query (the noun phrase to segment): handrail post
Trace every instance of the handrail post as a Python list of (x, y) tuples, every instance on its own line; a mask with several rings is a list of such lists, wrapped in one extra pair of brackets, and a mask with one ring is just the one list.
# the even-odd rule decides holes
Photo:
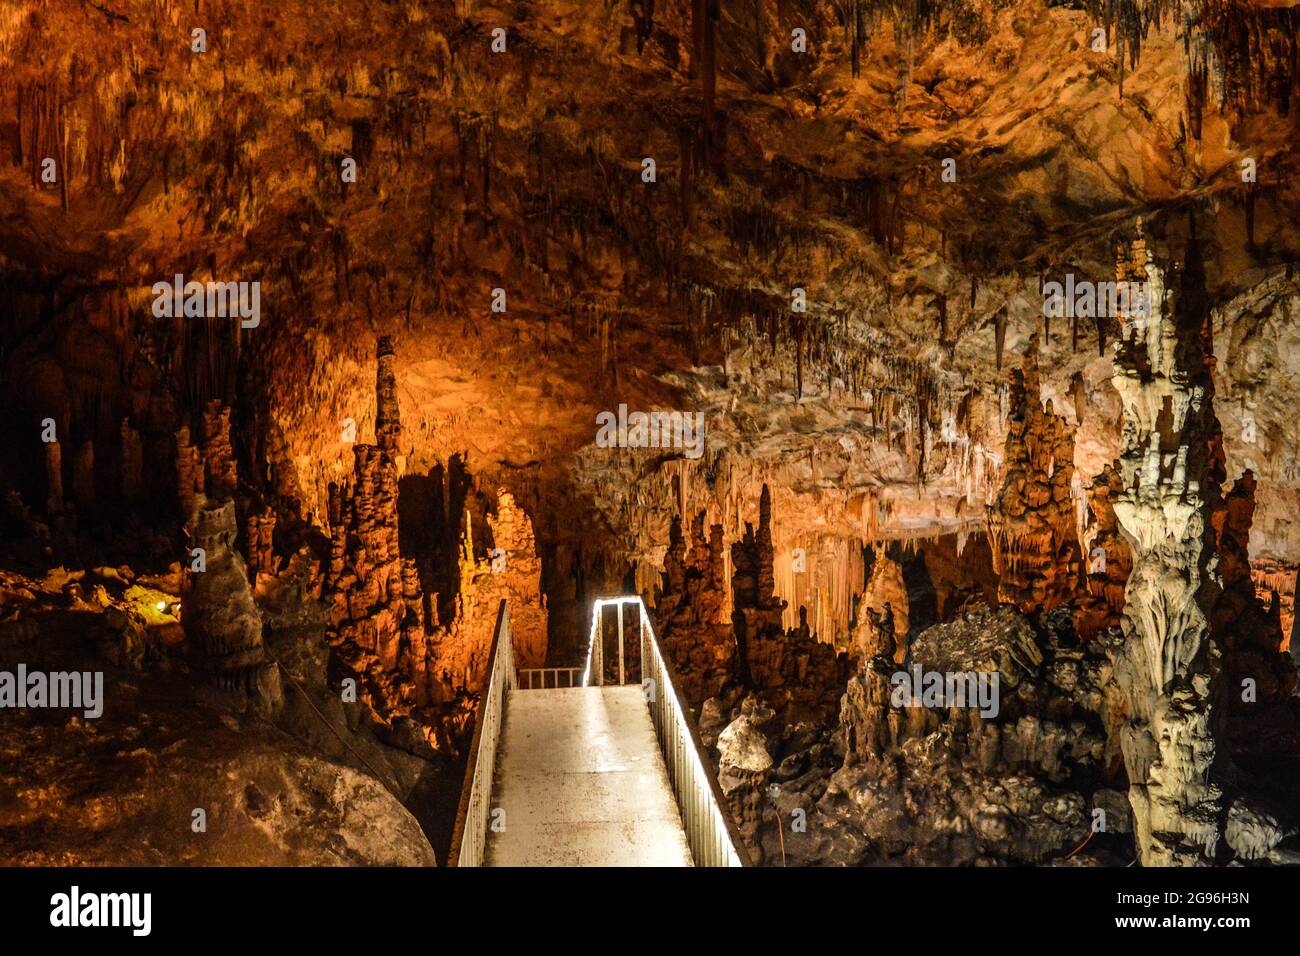
[(619, 684), (621, 687), (625, 682), (624, 641), (624, 627), (623, 604), (621, 601), (617, 606), (618, 648)]
[(597, 620), (594, 634), (593, 663), (595, 686), (604, 686), (603, 649), (603, 605), (598, 605), (596, 609)]

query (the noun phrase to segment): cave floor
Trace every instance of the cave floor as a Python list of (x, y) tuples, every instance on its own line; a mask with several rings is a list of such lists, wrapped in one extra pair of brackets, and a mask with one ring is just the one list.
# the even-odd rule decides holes
[(504, 810), (504, 828), (498, 833), (490, 830), (485, 863), (490, 866), (689, 866), (693, 864), (679, 812), (656, 739), (642, 688), (633, 686), (510, 691), (496, 770), (493, 807)]

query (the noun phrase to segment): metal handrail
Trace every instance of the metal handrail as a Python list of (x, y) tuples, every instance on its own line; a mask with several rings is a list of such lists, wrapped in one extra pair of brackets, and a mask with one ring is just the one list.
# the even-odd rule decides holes
[[(548, 689), (564, 689), (581, 687), (582, 667), (542, 667), (538, 668), (517, 668), (517, 687), (521, 690)], [(565, 684), (560, 682), (561, 674), (565, 676)], [(548, 687), (548, 674), (550, 683)]]
[(491, 651), (488, 674), (477, 708), (474, 734), (459, 802), (448, 862), (452, 867), (478, 867), (483, 863), (498, 743), (504, 716), (506, 691), (517, 686), (507, 601), (502, 598)]
[[(744, 867), (752, 865), (740, 835), (724, 809), (724, 799), (712, 767), (704, 757), (705, 751), (693, 718), (678, 690), (673, 670), (659, 644), (643, 601), (637, 596), (598, 600), (594, 608), (585, 685), (603, 682), (603, 657), (598, 619), (606, 604), (618, 604), (622, 623), (622, 604), (634, 604), (639, 608), (641, 681), (670, 781), (681, 812), (688, 844), (696, 866)], [(622, 659), (622, 630), (620, 626), (620, 663)]]

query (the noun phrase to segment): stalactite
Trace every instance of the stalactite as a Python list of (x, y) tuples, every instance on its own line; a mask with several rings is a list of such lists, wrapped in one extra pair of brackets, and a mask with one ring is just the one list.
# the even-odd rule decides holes
[(994, 317), (995, 329), (995, 359), (997, 371), (1002, 369), (1006, 332), (1007, 310), (1005, 306), (998, 310)]
[(57, 111), (57, 116), (55, 120), (56, 150), (58, 157), (58, 165), (57, 170), (60, 192), (60, 203), (62, 212), (67, 213), (69, 200), (68, 194), (71, 169), (68, 160), (67, 135), (68, 131), (66, 105), (61, 95), (58, 100)]
[(796, 399), (802, 398), (803, 369), (804, 363), (805, 323), (797, 317), (794, 321), (795, 333), (796, 357)]
[(21, 169), (24, 165), (25, 156), (24, 119), (24, 108), (27, 102), (27, 85), (19, 82), (16, 89), (16, 122), (15, 141), (16, 145), (15, 158), (15, 165)]
[(629, 0), (629, 5), (633, 18), (635, 30), (637, 54), (643, 53), (646, 40), (652, 35), (654, 27), (654, 16), (655, 0)]
[(861, 61), (861, 52), (864, 41), (864, 25), (863, 18), (864, 14), (860, 0), (850, 0), (850, 7), (847, 30), (850, 36), (851, 50), (851, 73), (854, 78), (860, 77)]
[(720, 16), (720, 0), (704, 0), (706, 12), (703, 28), (702, 59), (703, 78), (702, 93), (703, 98), (702, 105), (710, 145), (712, 145), (712, 130), (714, 119), (716, 88), (716, 64), (715, 35)]
[(1247, 241), (1246, 246), (1247, 250), (1255, 249), (1255, 215), (1256, 189), (1254, 184), (1243, 184), (1244, 195), (1243, 200)]

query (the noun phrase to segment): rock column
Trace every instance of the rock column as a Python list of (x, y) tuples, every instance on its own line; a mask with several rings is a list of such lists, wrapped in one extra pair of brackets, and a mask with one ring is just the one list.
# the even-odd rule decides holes
[(1216, 757), (1216, 722), (1222, 664), (1220, 651), (1210, 634), (1209, 613), (1219, 592), (1210, 519), (1218, 503), (1224, 470), (1220, 428), (1213, 407), (1213, 374), (1208, 305), (1196, 243), (1190, 245), (1180, 287), (1167, 304), (1164, 277), (1140, 236), (1120, 255), (1119, 280), (1148, 283), (1147, 309), (1123, 314), (1123, 338), (1117, 348), (1113, 381), (1123, 403), (1122, 488), (1113, 500), (1119, 528), (1132, 549), (1133, 567), (1126, 589), (1121, 641), (1114, 653), (1115, 675), (1130, 712), (1121, 735), (1140, 859), (1144, 865), (1195, 865), (1212, 863), (1220, 840), (1221, 792), (1209, 773)]

